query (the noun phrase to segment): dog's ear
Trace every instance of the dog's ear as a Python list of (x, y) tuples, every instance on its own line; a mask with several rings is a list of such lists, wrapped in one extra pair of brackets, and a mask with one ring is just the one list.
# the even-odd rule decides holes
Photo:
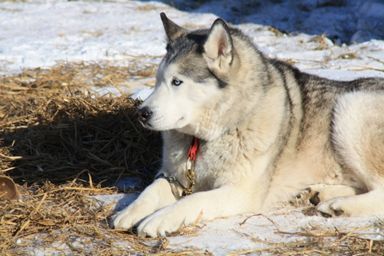
[(223, 19), (216, 19), (211, 28), (209, 32), (208, 37), (204, 45), (204, 56), (208, 64), (212, 68), (224, 71), (228, 69), (232, 61), (233, 57), (233, 45), (232, 38), (230, 34), (228, 26)]
[(160, 15), (162, 21), (167, 37), (168, 41), (171, 42), (173, 41), (182, 35), (187, 33), (187, 30), (181, 27), (169, 19), (168, 18), (164, 12), (161, 12)]

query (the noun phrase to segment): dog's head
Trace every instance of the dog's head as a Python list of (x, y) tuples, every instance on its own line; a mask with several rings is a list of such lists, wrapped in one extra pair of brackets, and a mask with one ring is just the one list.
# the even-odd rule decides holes
[(211, 115), (215, 115), (212, 111), (226, 88), (234, 60), (234, 51), (230, 29), (222, 19), (217, 19), (212, 25), (210, 29), (203, 30), (189, 31), (179, 26), (169, 19), (161, 12), (161, 17), (167, 38), (166, 54), (159, 65), (156, 77), (156, 86), (152, 94), (144, 101), (139, 110), (139, 119), (144, 126), (150, 129), (163, 131), (175, 129), (182, 132), (193, 134), (198, 133), (199, 125)]

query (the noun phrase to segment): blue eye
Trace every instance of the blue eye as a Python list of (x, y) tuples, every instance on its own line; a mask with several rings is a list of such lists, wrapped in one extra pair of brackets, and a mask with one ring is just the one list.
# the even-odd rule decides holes
[(175, 78), (174, 78), (171, 83), (173, 86), (178, 86), (182, 84), (184, 82), (180, 80), (179, 80)]

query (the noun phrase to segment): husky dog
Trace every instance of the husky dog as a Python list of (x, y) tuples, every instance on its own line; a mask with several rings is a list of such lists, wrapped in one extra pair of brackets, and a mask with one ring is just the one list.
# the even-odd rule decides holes
[[(209, 29), (188, 31), (169, 20), (163, 12), (161, 16), (167, 37), (167, 52), (158, 69), (155, 91), (141, 105), (139, 113), (142, 124), (149, 129), (162, 131), (163, 143), (162, 166), (155, 181), (143, 191), (133, 203), (113, 217), (114, 228), (128, 229), (136, 225), (140, 236), (164, 236), (196, 221), (211, 219), (249, 212), (266, 212), (283, 205), (296, 196), (316, 204), (318, 211), (329, 216), (359, 216), (384, 214), (384, 79), (370, 78), (347, 82), (335, 81), (304, 73), (286, 63), (265, 57), (242, 32), (229, 26), (221, 19), (217, 19)], [(197, 155), (195, 159), (188, 156), (192, 148)]]

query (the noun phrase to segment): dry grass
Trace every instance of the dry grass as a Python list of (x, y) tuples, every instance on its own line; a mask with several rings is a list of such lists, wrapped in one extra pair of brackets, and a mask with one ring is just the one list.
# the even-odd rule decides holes
[(83, 186), (76, 185), (76, 180), (71, 183), (63, 185), (54, 185), (50, 183), (46, 183), (40, 186), (31, 186), (23, 190), (23, 201), (4, 201), (0, 203), (0, 255), (34, 255), (35, 250), (43, 251), (46, 256), (58, 252), (66, 255), (70, 254), (79, 255), (126, 255), (139, 253), (146, 255), (150, 254), (157, 255), (201, 255), (206, 253), (198, 250), (189, 250), (174, 252), (167, 250), (167, 239), (140, 239), (133, 234), (111, 230), (108, 226), (108, 217), (111, 212), (111, 207), (103, 207), (90, 198), (88, 195), (112, 193), (113, 189), (107, 188)]
[[(85, 196), (94, 192), (111, 192), (107, 189), (77, 190), (86, 188), (73, 185), (57, 186), (50, 183), (46, 183), (41, 186), (32, 186), (23, 189), (23, 200), (19, 202), (17, 201), (1, 201), (0, 213), (1, 217), (0, 222), (0, 251), (2, 255), (7, 254), (20, 254), (27, 253), (34, 240), (36, 235), (47, 234), (46, 238), (41, 240), (40, 246), (48, 246), (56, 241), (68, 242), (70, 237), (74, 237), (75, 234), (80, 237), (89, 237), (98, 238), (97, 234), (102, 234), (101, 228), (106, 226), (106, 218), (109, 210), (96, 205), (95, 201)], [(101, 247), (96, 249), (103, 250), (106, 245), (105, 243), (96, 243)]]
[[(374, 256), (384, 255), (384, 241), (377, 241), (363, 238), (357, 235), (358, 231), (364, 231), (368, 229), (368, 227), (357, 230), (352, 230), (349, 232), (341, 232), (336, 229), (308, 228), (299, 232), (288, 232), (277, 230), (276, 232), (282, 235), (291, 236), (299, 239), (297, 241), (289, 242), (273, 242), (262, 240), (256, 237), (252, 237), (246, 234), (242, 234), (251, 240), (262, 245), (259, 249), (239, 250), (235, 250), (228, 255), (254, 255), (258, 253), (266, 253), (270, 255), (292, 256), (297, 255), (352, 255), (356, 256), (361, 255), (369, 255)], [(383, 229), (383, 223), (377, 223), (377, 228)]]
[[(74, 238), (95, 239), (92, 243), (92, 254), (106, 255), (106, 250), (111, 247), (110, 243), (118, 238), (131, 243), (134, 239), (139, 245), (139, 240), (130, 235), (111, 232), (107, 226), (107, 220), (110, 210), (97, 205), (87, 196), (115, 192), (111, 187), (119, 178), (126, 176), (139, 176), (148, 182), (152, 176), (152, 171), (158, 165), (161, 140), (157, 134), (145, 130), (136, 122), (135, 113), (136, 102), (126, 97), (115, 98), (109, 97), (95, 97), (87, 92), (87, 81), (82, 82), (79, 66), (62, 65), (49, 70), (29, 70), (17, 76), (0, 78), (0, 173), (11, 177), (19, 184), (24, 185), (21, 189), (22, 201), (9, 201), (0, 199), (0, 255), (23, 254), (29, 250), (29, 244), (38, 234), (40, 247), (59, 241), (75, 252), (80, 249), (71, 247)], [(120, 73), (114, 68), (109, 67), (110, 73), (104, 70), (100, 72), (114, 81), (121, 79)], [(99, 68), (85, 67), (85, 73), (98, 73)], [(149, 246), (142, 246), (142, 250), (152, 250)]]
[[(56, 93), (52, 90), (60, 90), (67, 88), (71, 88), (74, 90), (81, 90), (84, 94), (90, 86), (103, 86), (108, 85), (117, 86), (121, 85), (130, 86), (126, 79), (133, 78), (142, 78), (153, 77), (155, 73), (155, 66), (152, 64), (143, 66), (138, 63), (133, 62), (127, 67), (105, 65), (101, 65), (93, 63), (80, 63), (62, 63), (50, 69), (42, 69), (38, 68), (34, 69), (26, 70), (20, 74), (12, 76), (0, 78), (0, 85), (3, 92), (9, 95), (15, 94), (19, 96), (24, 92), (33, 91), (34, 94), (43, 96), (47, 93)], [(37, 87), (39, 91), (35, 90)]]
[[(96, 182), (107, 182), (124, 175), (148, 175), (143, 169), (153, 169), (159, 156), (159, 139), (157, 135), (145, 130), (137, 123), (135, 115), (135, 106), (136, 102), (124, 96), (118, 98), (106, 97), (96, 97), (88, 92), (89, 85), (96, 84), (100, 81), (88, 81), (86, 77), (94, 77), (103, 68), (96, 66), (62, 65), (49, 70), (30, 70), (13, 77), (8, 77), (0, 79), (0, 133), (2, 140), (0, 144), (0, 172), (6, 172), (14, 178), (18, 183), (32, 183), (47, 179), (54, 183), (60, 183), (73, 179), (83, 172), (82, 177), (88, 178), (88, 174), (94, 178)], [(99, 77), (108, 77), (108, 81), (117, 81), (125, 79), (130, 76), (130, 71), (123, 72), (122, 68), (109, 67), (101, 71)], [(142, 71), (134, 73), (146, 73)]]

